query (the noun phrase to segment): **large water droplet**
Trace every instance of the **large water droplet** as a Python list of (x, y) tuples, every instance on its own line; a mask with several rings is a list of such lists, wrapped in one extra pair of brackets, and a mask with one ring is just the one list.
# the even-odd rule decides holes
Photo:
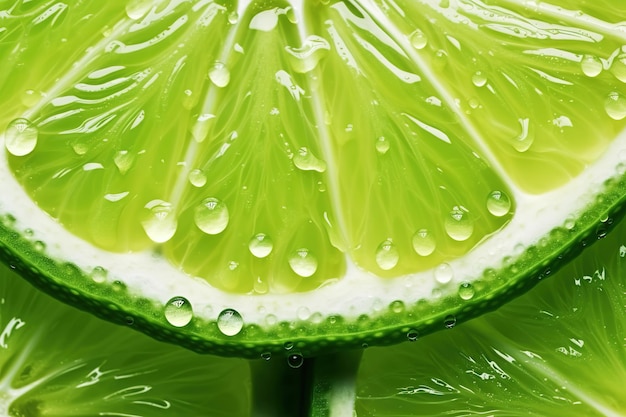
[(464, 300), (468, 300), (472, 299), (475, 293), (475, 291), (471, 283), (467, 282), (463, 282), (459, 287), (459, 289), (458, 293), (460, 298)]
[(172, 205), (168, 202), (157, 199), (151, 201), (144, 206), (144, 211), (142, 214), (141, 224), (148, 237), (155, 243), (163, 243), (171, 239), (175, 234), (177, 227), (177, 222), (175, 213)]
[(133, 20), (137, 20), (143, 17), (149, 10), (153, 4), (153, 0), (130, 0), (126, 5), (125, 9), (128, 17)]
[(258, 258), (264, 258), (270, 255), (273, 249), (273, 242), (270, 237), (263, 233), (257, 233), (249, 242), (248, 247), (252, 255)]
[(200, 169), (194, 169), (189, 172), (188, 178), (191, 184), (194, 186), (199, 188), (205, 186), (207, 181), (207, 177), (204, 171)]
[(436, 241), (434, 237), (427, 229), (421, 229), (413, 235), (412, 241), (413, 247), (416, 253), (421, 256), (427, 256), (433, 253), (436, 248)]
[(229, 221), (229, 214), (227, 206), (221, 201), (212, 197), (210, 197), (203, 200), (196, 208), (194, 214), (194, 220), (197, 227), (205, 233), (212, 235), (219, 234), (225, 230)]
[(605, 108), (606, 112), (612, 119), (617, 120), (623, 120), (626, 116), (626, 97), (615, 91), (611, 92), (605, 101)]
[(297, 369), (295, 368), (299, 368), (303, 365), (304, 361), (304, 357), (301, 354), (297, 353), (293, 353), (288, 356), (288, 365), (292, 368)]
[(176, 327), (183, 327), (189, 324), (193, 317), (193, 311), (190, 302), (184, 297), (177, 296), (169, 300), (166, 305), (164, 313), (166, 320), (172, 325)]
[(626, 53), (622, 53), (615, 57), (610, 67), (610, 71), (616, 78), (622, 82), (626, 83)]
[(601, 61), (597, 56), (591, 55), (584, 55), (581, 61), (581, 67), (582, 71), (586, 76), (591, 77), (596, 77), (601, 73), (603, 69), (603, 65)]
[(530, 118), (520, 118), (518, 120), (520, 124), (521, 129), (521, 133), (513, 139), (513, 147), (519, 152), (526, 152), (530, 147), (534, 141), (534, 130), (530, 123)]
[(485, 74), (481, 71), (478, 71), (473, 74), (472, 79), (472, 83), (477, 87), (483, 87), (487, 82), (487, 78)]
[(24, 156), (29, 154), (36, 148), (38, 137), (38, 131), (34, 124), (28, 120), (23, 118), (19, 118), (10, 122), (7, 127), (5, 134), (5, 146), (9, 153), (16, 156)]
[(390, 147), (390, 144), (388, 139), (387, 139), (383, 136), (380, 137), (376, 139), (376, 148), (377, 152), (381, 154), (385, 154), (389, 151)]
[(288, 260), (289, 265), (292, 270), (298, 275), (302, 277), (309, 277), (313, 275), (317, 270), (318, 266), (318, 260), (308, 249), (304, 248), (300, 248), (293, 252), (290, 256)]
[(293, 162), (295, 166), (299, 169), (306, 171), (311, 171), (324, 172), (326, 169), (326, 163), (316, 157), (305, 147), (301, 147), (293, 156)]
[(98, 283), (102, 283), (106, 281), (107, 277), (107, 270), (100, 266), (95, 266), (90, 274), (91, 279), (95, 282)]
[(387, 239), (381, 243), (378, 247), (376, 251), (375, 258), (376, 262), (381, 269), (385, 270), (389, 270), (395, 267), (399, 260), (399, 252), (396, 246), (391, 239)]
[(229, 336), (233, 336), (237, 334), (242, 330), (243, 326), (243, 320), (240, 314), (236, 310), (230, 309), (226, 309), (221, 312), (218, 316), (217, 323), (218, 328), (224, 335)]
[(450, 265), (446, 263), (442, 263), (435, 268), (434, 273), (435, 278), (437, 282), (441, 284), (445, 284), (449, 283), (452, 279), (454, 275), (454, 271)]
[(446, 218), (444, 224), (445, 229), (448, 235), (453, 239), (457, 241), (466, 241), (472, 234), (474, 229), (474, 225), (467, 209), (462, 206), (455, 206)]
[(424, 48), (427, 44), (428, 40), (426, 36), (421, 30), (417, 29), (412, 33), (409, 37), (410, 42), (413, 47), (419, 50)]
[(508, 196), (508, 195), (501, 191), (497, 191), (497, 190), (490, 193), (487, 199), (487, 208), (489, 212), (493, 215), (497, 217), (501, 217), (509, 213), (511, 206), (511, 201)]
[(224, 88), (229, 84), (230, 80), (230, 72), (224, 63), (220, 62), (216, 62), (210, 69), (208, 74), (209, 78), (214, 85), (220, 88)]

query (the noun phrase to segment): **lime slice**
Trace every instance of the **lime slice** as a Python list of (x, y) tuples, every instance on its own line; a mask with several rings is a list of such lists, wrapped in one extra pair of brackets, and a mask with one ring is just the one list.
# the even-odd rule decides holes
[(622, 381), (626, 380), (626, 309), (626, 242), (625, 238), (626, 223), (622, 222), (618, 229), (605, 240), (584, 253), (545, 282), (502, 308), (452, 330), (438, 333), (415, 342), (382, 349), (367, 349), (360, 368), (357, 406), (358, 416), (443, 415), (459, 416), (490, 415), (496, 417), (531, 415), (554, 416), (582, 415), (589, 416), (621, 416), (626, 414), (626, 406), (623, 400)]
[(503, 0), (494, 5), (475, 1), (375, 1), (299, 2), (130, 1), (125, 5), (87, 1), (68, 6), (43, 0), (17, 4), (3, 12), (1, 38), (4, 145), (7, 154), (0, 164), (1, 251), (23, 275), (61, 299), (122, 324), (131, 316), (137, 329), (199, 351), (258, 358), (271, 354), (308, 356), (351, 347), (392, 343), (449, 326), (496, 307), (533, 285), (608, 229), (608, 219), (621, 213), (624, 190), (626, 102), (624, 31), (615, 18), (623, 8), (617, 0), (598, 6), (568, 2), (526, 4)]
[(36, 290), (7, 267), (0, 264), (0, 415), (10, 417), (40, 416), (44, 417), (142, 416), (246, 416), (248, 411), (247, 388), (239, 382), (248, 378), (247, 366), (243, 360), (198, 355), (178, 347), (157, 342), (143, 335), (98, 319), (63, 304)]

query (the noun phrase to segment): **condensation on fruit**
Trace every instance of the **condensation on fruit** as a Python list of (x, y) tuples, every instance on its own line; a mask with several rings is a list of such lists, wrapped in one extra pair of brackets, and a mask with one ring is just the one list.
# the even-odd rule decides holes
[(227, 86), (230, 82), (230, 72), (228, 68), (224, 63), (220, 62), (215, 62), (209, 70), (208, 76), (212, 83), (219, 88), (223, 88)]
[(215, 235), (224, 231), (228, 225), (229, 221), (229, 212), (225, 203), (218, 199), (213, 197), (209, 197), (204, 199), (195, 209), (194, 214), (194, 221), (197, 227), (206, 234)]
[(170, 299), (165, 306), (164, 314), (166, 319), (172, 326), (179, 327), (183, 327), (189, 324), (193, 317), (193, 311), (191, 303), (185, 298), (181, 296), (177, 296)]
[(38, 140), (38, 128), (31, 122), (24, 118), (19, 118), (10, 122), (7, 127), (5, 134), (5, 146), (8, 152), (15, 156), (24, 156), (30, 154), (36, 147)]
[(449, 264), (445, 263), (440, 263), (434, 270), (434, 276), (436, 281), (440, 284), (447, 284), (453, 279), (454, 275), (454, 270)]
[(206, 174), (203, 170), (199, 169), (194, 169), (189, 172), (188, 177), (190, 184), (194, 186), (199, 188), (204, 186), (207, 182), (207, 178)]
[(383, 136), (381, 136), (376, 139), (376, 143), (375, 146), (378, 153), (382, 155), (386, 154), (388, 152), (390, 148), (390, 144), (388, 139)]
[(507, 194), (498, 190), (496, 190), (491, 192), (488, 196), (486, 205), (488, 210), (493, 216), (500, 217), (504, 216), (510, 212), (511, 206), (511, 201)]
[(513, 148), (519, 152), (526, 152), (534, 142), (535, 135), (534, 134), (534, 129), (530, 122), (530, 118), (519, 118), (518, 121), (520, 125), (521, 130), (520, 134), (516, 136), (513, 140)]
[(626, 53), (622, 53), (615, 57), (610, 67), (610, 71), (616, 78), (622, 82), (626, 83)]
[(269, 236), (264, 233), (258, 233), (249, 240), (248, 247), (250, 253), (254, 256), (258, 258), (264, 258), (270, 255), (273, 249), (273, 241)]
[(141, 217), (141, 224), (147, 236), (155, 243), (164, 243), (171, 239), (174, 235), (177, 229), (177, 221), (173, 207), (170, 203), (163, 200), (155, 199), (145, 205)]
[(626, 116), (626, 98), (618, 92), (612, 91), (605, 100), (605, 111), (612, 119), (617, 120), (623, 120)]
[(225, 309), (218, 315), (217, 322), (217, 326), (221, 333), (227, 336), (234, 336), (240, 333), (243, 327), (243, 319), (239, 312), (233, 309)]
[(434, 237), (431, 232), (427, 229), (420, 229), (413, 235), (412, 242), (413, 248), (418, 255), (423, 256), (429, 256), (435, 251), (436, 247), (436, 241)]
[(303, 365), (304, 361), (304, 357), (299, 353), (294, 353), (289, 355), (288, 356), (287, 360), (289, 367), (296, 369), (299, 368)]
[(319, 159), (311, 153), (309, 149), (305, 147), (301, 147), (294, 155), (292, 160), (295, 167), (301, 170), (306, 171), (316, 171), (321, 173), (326, 171), (327, 166), (325, 161)]
[(457, 321), (456, 317), (453, 315), (447, 315), (444, 319), (444, 327), (449, 329), (454, 327), (456, 325)]
[(415, 49), (420, 50), (426, 47), (428, 40), (425, 34), (420, 29), (416, 29), (409, 37), (409, 40), (411, 44)]
[(310, 250), (306, 248), (300, 248), (291, 253), (288, 259), (288, 263), (293, 272), (300, 276), (305, 278), (314, 275), (318, 268), (318, 261), (314, 254)]
[(471, 283), (467, 282), (464, 282), (460, 284), (458, 292), (459, 297), (464, 300), (467, 301), (473, 298), (475, 294), (475, 291)]
[(597, 56), (591, 55), (584, 55), (581, 61), (581, 67), (583, 74), (589, 77), (596, 77), (602, 72), (603, 68), (603, 64), (601, 60)]
[(444, 227), (449, 237), (457, 241), (464, 241), (470, 238), (474, 230), (474, 224), (467, 209), (462, 206), (454, 206), (444, 221)]
[(98, 283), (102, 283), (106, 281), (107, 277), (108, 274), (106, 269), (100, 266), (95, 266), (92, 270), (89, 276), (94, 282)]
[(375, 257), (376, 262), (379, 267), (383, 270), (389, 270), (393, 268), (398, 264), (400, 256), (399, 252), (396, 245), (391, 239), (387, 239), (380, 244), (376, 250)]

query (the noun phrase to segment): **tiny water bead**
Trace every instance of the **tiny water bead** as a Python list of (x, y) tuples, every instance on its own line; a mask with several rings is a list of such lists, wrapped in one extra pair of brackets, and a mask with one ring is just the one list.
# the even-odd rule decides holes
[(270, 237), (263, 233), (258, 233), (249, 241), (248, 248), (252, 255), (258, 258), (264, 258), (270, 255), (273, 249), (273, 242)]
[(120, 150), (114, 155), (113, 159), (114, 163), (122, 175), (126, 174), (132, 167), (134, 162), (134, 156), (126, 150)]
[(391, 239), (387, 239), (381, 243), (378, 247), (376, 251), (375, 258), (377, 265), (383, 270), (389, 270), (395, 267), (398, 263), (400, 255), (398, 250), (396, 246)]
[(449, 329), (454, 327), (456, 325), (457, 321), (455, 316), (453, 315), (447, 315), (444, 320), (444, 327)]
[(144, 211), (141, 217), (141, 224), (147, 236), (155, 243), (163, 243), (171, 239), (177, 230), (177, 222), (173, 206), (168, 202), (158, 199), (151, 201), (144, 206)]
[(204, 186), (207, 182), (207, 177), (204, 171), (200, 169), (194, 169), (189, 172), (188, 177), (189, 181), (194, 187), (198, 187), (199, 188)]
[(487, 82), (487, 78), (483, 72), (479, 71), (478, 71), (473, 74), (472, 79), (472, 83), (477, 87), (483, 87)]
[(22, 118), (18, 118), (10, 122), (7, 127), (5, 134), (5, 146), (8, 152), (15, 156), (24, 156), (30, 154), (36, 147), (38, 139), (38, 130), (33, 123), (26, 119)]
[(299, 368), (303, 365), (304, 361), (304, 357), (299, 353), (293, 353), (288, 356), (287, 360), (289, 367), (296, 369)]
[(454, 276), (454, 272), (451, 266), (446, 263), (442, 263), (435, 268), (434, 272), (434, 276), (436, 281), (441, 284), (446, 284), (450, 282)]
[(306, 248), (300, 248), (295, 251), (289, 256), (288, 263), (293, 272), (300, 276), (305, 278), (313, 275), (317, 271), (318, 265), (318, 261), (316, 257)]
[(608, 115), (613, 119), (618, 121), (624, 119), (626, 116), (626, 98), (618, 92), (614, 91), (609, 94), (605, 101), (605, 110)]
[(496, 190), (490, 193), (487, 198), (487, 208), (489, 212), (493, 215), (497, 217), (502, 217), (509, 213), (511, 206), (511, 201), (507, 194), (501, 191)]
[(100, 266), (95, 266), (97, 267), (94, 267), (90, 274), (91, 279), (95, 282), (98, 283), (102, 283), (106, 281), (107, 277), (107, 270)]
[(218, 328), (224, 335), (229, 336), (234, 336), (238, 334), (242, 330), (243, 326), (243, 321), (242, 317), (238, 311), (231, 309), (225, 309), (218, 315), (217, 324)]
[(260, 355), (263, 360), (268, 361), (270, 360), (272, 356), (271, 352), (264, 352)]
[(224, 231), (228, 225), (229, 219), (229, 212), (227, 207), (223, 202), (218, 199), (213, 197), (205, 198), (195, 209), (194, 214), (194, 220), (197, 227), (205, 233), (211, 235), (215, 235)]
[(153, 2), (150, 0), (133, 0), (128, 2), (125, 8), (126, 9), (126, 13), (129, 18), (133, 20), (137, 20), (143, 17), (153, 5)]
[(302, 147), (293, 155), (293, 164), (299, 169), (305, 171), (316, 171), (321, 173), (326, 171), (327, 166), (325, 162), (319, 159), (312, 154), (307, 147)]
[(412, 342), (416, 341), (419, 337), (419, 332), (417, 331), (418, 330), (412, 329), (408, 331), (406, 337), (407, 335), (407, 340)]
[(520, 125), (521, 131), (513, 140), (513, 146), (515, 150), (522, 153), (527, 151), (530, 148), (534, 141), (534, 130), (529, 118), (519, 118), (518, 121)]
[(474, 289), (471, 283), (467, 282), (463, 282), (459, 287), (459, 289), (458, 294), (461, 299), (466, 300), (466, 301), (471, 299), (474, 297), (475, 293)]
[(376, 144), (375, 146), (378, 153), (382, 155), (386, 154), (389, 150), (390, 148), (390, 144), (388, 139), (383, 136), (380, 137), (376, 139)]
[(294, 343), (289, 341), (283, 344), (283, 348), (288, 351), (294, 348)]
[(462, 206), (454, 206), (444, 221), (444, 227), (449, 237), (457, 241), (464, 241), (471, 237), (474, 229), (474, 225), (468, 210)]
[(172, 326), (179, 327), (183, 327), (189, 324), (193, 317), (193, 310), (190, 302), (185, 297), (177, 296), (172, 298), (167, 302), (164, 313), (166, 319)]
[(409, 37), (409, 40), (412, 46), (416, 49), (420, 50), (427, 46), (428, 40), (425, 34), (420, 29), (416, 29)]
[(428, 229), (419, 229), (414, 235), (412, 239), (412, 244), (415, 251), (418, 255), (423, 256), (428, 256), (432, 254), (436, 248), (436, 241), (434, 237)]
[(224, 63), (218, 61), (214, 63), (210, 69), (208, 74), (209, 78), (214, 85), (220, 88), (226, 87), (230, 82), (230, 71)]
[(591, 77), (596, 77), (601, 73), (603, 69), (603, 65), (601, 60), (597, 56), (591, 55), (584, 55), (581, 61), (581, 67), (582, 71), (586, 76)]

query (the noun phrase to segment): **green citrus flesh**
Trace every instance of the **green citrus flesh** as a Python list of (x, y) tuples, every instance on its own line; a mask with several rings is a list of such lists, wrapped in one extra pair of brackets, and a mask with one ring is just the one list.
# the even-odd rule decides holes
[(621, 10), (617, 0), (598, 6), (579, 4), (460, 1), (375, 2), (371, 1), (236, 3), (208, 1), (135, 1), (122, 5), (87, 1), (68, 6), (42, 0), (6, 5), (0, 24), (0, 55), (6, 64), (1, 73), (5, 157), (0, 165), (2, 254), (27, 277), (58, 297), (120, 323), (130, 315), (140, 330), (198, 350), (255, 357), (296, 345), (302, 354), (397, 341), (411, 328), (426, 332), (441, 328), (450, 317), (460, 321), (497, 306), (547, 274), (607, 228), (601, 220), (620, 215), (624, 191), (626, 100), (626, 36), (613, 17)]
[[(240, 382), (249, 377), (245, 361), (241, 360), (198, 355), (181, 348), (155, 341), (137, 332), (100, 320), (57, 301), (35, 289), (7, 266), (1, 265), (0, 270), (0, 415), (7, 417), (42, 417), (145, 416), (246, 416), (248, 405), (248, 387)], [(132, 327), (130, 320), (126, 326)]]
[(462, 416), (489, 415), (494, 417), (536, 415), (557, 417), (574, 415), (595, 416), (623, 416), (626, 412), (623, 396), (622, 382), (626, 379), (625, 311), (626, 293), (626, 243), (625, 237), (626, 225), (623, 221), (614, 233), (578, 257), (548, 280), (502, 308), (456, 328), (421, 339), (419, 335), (410, 336), (414, 342), (386, 348), (366, 350), (359, 374), (357, 410), (359, 416)]

